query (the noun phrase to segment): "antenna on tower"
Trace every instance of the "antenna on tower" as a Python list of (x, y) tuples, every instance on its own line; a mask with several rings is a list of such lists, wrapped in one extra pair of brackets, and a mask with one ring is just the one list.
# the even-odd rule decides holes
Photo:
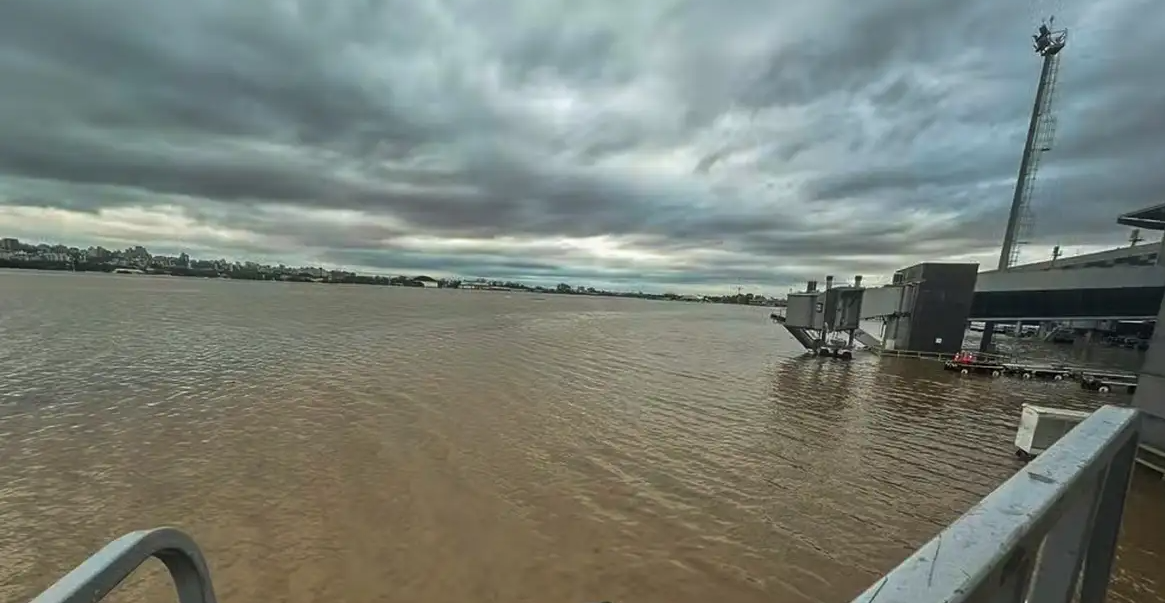
[(1017, 263), (1020, 247), (1031, 234), (1033, 218), (1031, 210), (1031, 200), (1042, 153), (1051, 150), (1056, 128), (1056, 121), (1052, 109), (1058, 74), (1060, 53), (1067, 43), (1067, 29), (1054, 30), (1054, 16), (1039, 26), (1033, 37), (1033, 50), (1043, 58), (1043, 62), (1025, 145), (1021, 159), (998, 266), (998, 270), (1006, 270)]

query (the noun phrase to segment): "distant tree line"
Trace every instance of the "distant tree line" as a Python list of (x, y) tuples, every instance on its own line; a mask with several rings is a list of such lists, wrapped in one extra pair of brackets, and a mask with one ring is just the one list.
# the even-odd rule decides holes
[(0, 259), (0, 268), (17, 269), (25, 269), (59, 271), (68, 271), (72, 270), (80, 272), (111, 272), (118, 267), (101, 263), (91, 263), (79, 262), (75, 263), (47, 261), (47, 260), (16, 261), (9, 259)]
[[(360, 275), (351, 273), (330, 273), (321, 277), (307, 272), (277, 274), (248, 267), (236, 266), (229, 270), (221, 270), (211, 267), (185, 267), (147, 268), (142, 271), (148, 274), (163, 274), (182, 277), (221, 278), (258, 281), (323, 282), (327, 283), (414, 287), (426, 287), (425, 283), (435, 283), (438, 288), (457, 289), (470, 285), (551, 294), (617, 297), (663, 300), (684, 300), (691, 301), (691, 297), (673, 293), (654, 294), (639, 292), (620, 292), (603, 290), (592, 287), (576, 286), (563, 282), (552, 287), (532, 286), (514, 281), (477, 279), (472, 281), (465, 281), (458, 279), (435, 279), (425, 275), (413, 277)], [(39, 260), (19, 261), (8, 259), (0, 259), (0, 268), (88, 272), (112, 272), (122, 267), (106, 263), (86, 262), (63, 262)], [(749, 293), (721, 296), (704, 296), (701, 300), (714, 303), (750, 305), (763, 302), (763, 298)], [(776, 305), (784, 305), (778, 300)]]

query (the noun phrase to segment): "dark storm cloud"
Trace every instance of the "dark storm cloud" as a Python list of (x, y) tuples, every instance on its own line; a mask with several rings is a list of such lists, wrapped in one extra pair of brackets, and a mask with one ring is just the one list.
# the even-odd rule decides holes
[[(112, 0), (100, 3), (7, 0), (0, 13), (0, 205), (100, 213), (104, 207), (175, 205), (204, 226), (252, 233), (273, 252), (308, 247), (334, 262), (483, 274), (626, 276), (624, 261), (545, 252), (536, 261), (490, 243), (498, 238), (621, 237), (641, 253), (670, 255), (670, 268), (640, 267), (642, 278), (662, 282), (788, 281), (808, 270), (888, 270), (904, 262), (992, 250), (1001, 235), (1039, 67), (1027, 38), (1040, 12), (1055, 10), (1072, 32), (1059, 77), (1057, 145), (1044, 156), (1035, 205), (1037, 242), (1119, 243), (1116, 213), (1159, 201), (1165, 186), (1160, 109), (1165, 103), (1155, 58), (1165, 47), (1165, 18), (1134, 0), (1017, 4), (939, 0), (824, 1), (795, 7), (762, 2), (571, 3), (549, 0), (507, 2), (326, 0), (227, 2)], [(408, 237), (479, 239), (480, 248), (417, 250)], [(45, 222), (44, 236), (68, 238)]]
[[(852, 9), (823, 16), (809, 36), (792, 39), (774, 48), (764, 70), (744, 100), (754, 106), (763, 107), (775, 104), (808, 105), (829, 94), (854, 92), (876, 82), (888, 70), (895, 70), (938, 57), (948, 58), (961, 52), (960, 46), (951, 42), (970, 38), (972, 34), (994, 33), (989, 31), (973, 32), (983, 13), (992, 10), (987, 3), (952, 0), (899, 0), (895, 2), (874, 2), (855, 5)], [(901, 101), (906, 95), (906, 84), (899, 80), (898, 88), (883, 92), (874, 98), (886, 101)]]

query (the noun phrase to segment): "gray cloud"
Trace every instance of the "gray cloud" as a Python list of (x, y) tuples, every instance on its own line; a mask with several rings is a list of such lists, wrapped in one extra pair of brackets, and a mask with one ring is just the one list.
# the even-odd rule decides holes
[[(1039, 66), (1028, 45), (1036, 14), (1016, 7), (945, 0), (824, 1), (792, 7), (757, 1), (674, 0), (642, 4), (525, 0), (487, 5), (466, 0), (322, 0), (229, 2), (8, 0), (0, 12), (0, 209), (11, 208), (9, 230), (49, 239), (119, 240), (136, 232), (130, 207), (182, 217), (191, 229), (153, 238), (153, 245), (311, 259), (356, 267), (537, 278), (573, 278), (618, 283), (783, 285), (821, 271), (882, 273), (915, 261), (995, 252), (1002, 232)], [(1060, 74), (1057, 143), (1041, 164), (1033, 246), (1115, 244), (1123, 239), (1115, 214), (1159, 201), (1165, 186), (1160, 110), (1165, 103), (1154, 58), (1165, 46), (1158, 33), (1165, 20), (1139, 0), (1073, 1), (1060, 4), (1059, 23), (1073, 29)], [(47, 217), (55, 209), (90, 216), (84, 234)]]

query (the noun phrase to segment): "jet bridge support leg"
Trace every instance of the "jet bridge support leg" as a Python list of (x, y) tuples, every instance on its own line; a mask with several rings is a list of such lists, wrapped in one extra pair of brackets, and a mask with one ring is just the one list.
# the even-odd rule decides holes
[(984, 353), (991, 352), (993, 347), (994, 323), (990, 322), (986, 322), (983, 329), (979, 349), (979, 351)]

